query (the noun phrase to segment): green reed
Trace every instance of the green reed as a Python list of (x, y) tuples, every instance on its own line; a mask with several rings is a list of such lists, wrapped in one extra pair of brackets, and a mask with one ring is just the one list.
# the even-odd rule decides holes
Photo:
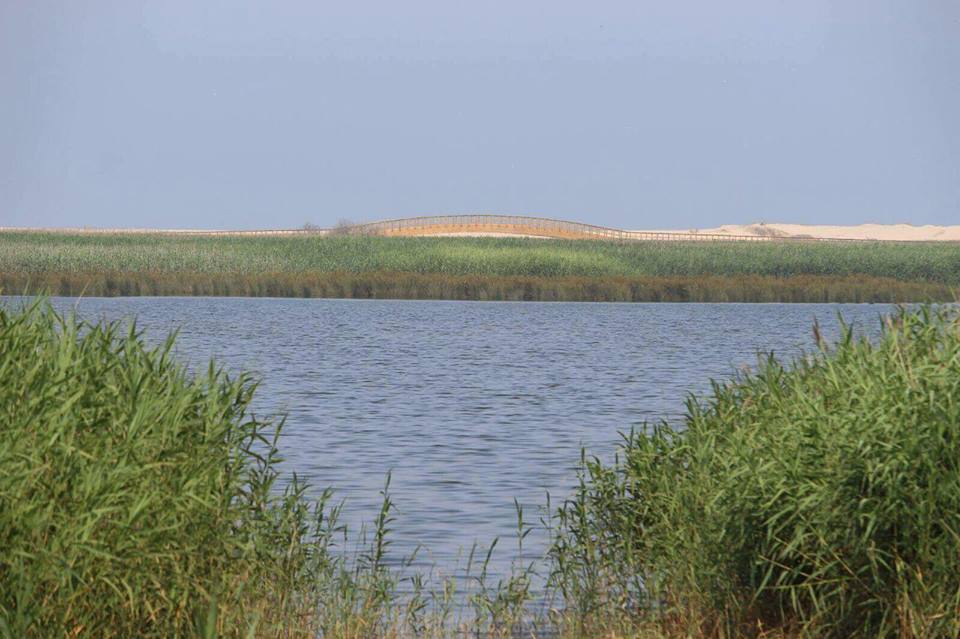
[(194, 378), (171, 359), (172, 338), (159, 349), (147, 349), (133, 328), (123, 332), (118, 324), (88, 324), (60, 315), (38, 301), (22, 312), (0, 311), (0, 469), (0, 634), (13, 637), (84, 636), (110, 637), (191, 635), (202, 627), (231, 628), (231, 635), (254, 633), (313, 613), (301, 598), (317, 579), (334, 569), (327, 550), (331, 537), (323, 501), (310, 505), (303, 498), (305, 487), (295, 480), (282, 491), (275, 491), (279, 423), (260, 421), (247, 410), (255, 386), (245, 375), (232, 379), (213, 365)]
[(8, 293), (43, 292), (62, 295), (193, 295), (552, 301), (861, 302), (949, 301), (960, 284), (960, 244), (681, 242), (646, 242), (628, 243), (500, 238), (394, 238), (346, 236), (224, 237), (10, 233), (0, 233), (0, 289)]
[(42, 293), (66, 296), (224, 296), (387, 299), (430, 299), (508, 301), (685, 302), (868, 302), (881, 303), (937, 301), (950, 301), (956, 298), (956, 288), (941, 283), (860, 276), (767, 276), (581, 277), (545, 277), (425, 274), (377, 271), (364, 273), (311, 273), (216, 274), (137, 272), (48, 273), (32, 274), (0, 272), (0, 291), (18, 294)]
[(582, 619), (630, 608), (666, 634), (681, 636), (724, 636), (942, 637), (960, 635), (960, 325), (956, 311), (924, 309), (915, 313), (902, 311), (887, 320), (878, 344), (855, 338), (848, 327), (836, 346), (822, 344), (819, 352), (786, 366), (771, 358), (763, 360), (757, 372), (716, 386), (709, 400), (690, 399), (686, 422), (680, 430), (663, 424), (629, 434), (615, 464), (586, 460), (580, 488), (558, 513), (559, 534), (553, 548), (555, 581)]
[(231, 237), (10, 233), (0, 233), (0, 273), (150, 272), (154, 273), (241, 274), (324, 272), (399, 272), (425, 274), (548, 277), (657, 277), (721, 275), (814, 276), (866, 276), (960, 285), (960, 245), (953, 243), (899, 244), (895, 243), (739, 242), (636, 242), (574, 241), (513, 238), (397, 238), (345, 236)]

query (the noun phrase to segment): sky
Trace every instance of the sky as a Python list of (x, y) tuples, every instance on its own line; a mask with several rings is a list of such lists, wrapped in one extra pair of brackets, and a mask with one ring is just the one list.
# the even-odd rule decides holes
[(215, 0), (101, 1), (0, 0), (0, 225), (249, 229), (288, 228), (419, 215), (473, 212), (540, 215), (623, 228), (699, 228), (750, 222), (960, 224), (960, 1), (945, 1), (637, 2), (352, 0), (348, 2)]

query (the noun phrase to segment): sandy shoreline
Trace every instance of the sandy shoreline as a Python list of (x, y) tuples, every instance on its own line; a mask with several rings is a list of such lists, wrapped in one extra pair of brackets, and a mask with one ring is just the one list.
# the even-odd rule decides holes
[(811, 238), (898, 241), (960, 241), (960, 225), (942, 226), (930, 225), (916, 226), (905, 224), (818, 225), (809, 225), (782, 223), (761, 223), (741, 225), (725, 225), (713, 228), (699, 229), (686, 229), (668, 232), (687, 233), (695, 232), (704, 234), (794, 238)]

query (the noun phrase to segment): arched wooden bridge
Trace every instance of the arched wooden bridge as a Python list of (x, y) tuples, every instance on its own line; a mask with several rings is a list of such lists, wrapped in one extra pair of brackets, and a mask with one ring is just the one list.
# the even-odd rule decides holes
[(708, 240), (767, 241), (780, 238), (762, 236), (630, 231), (575, 222), (539, 217), (483, 214), (426, 216), (396, 219), (338, 227), (325, 231), (330, 234), (387, 236), (432, 236), (455, 235), (506, 235), (564, 239), (621, 240), (701, 241)]

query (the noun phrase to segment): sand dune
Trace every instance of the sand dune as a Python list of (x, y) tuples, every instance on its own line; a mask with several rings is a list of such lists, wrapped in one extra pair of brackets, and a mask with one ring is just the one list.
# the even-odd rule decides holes
[[(960, 241), (960, 225), (942, 226), (929, 225), (917, 226), (906, 224), (868, 224), (844, 226), (838, 225), (809, 225), (782, 223), (760, 223), (740, 225), (724, 225), (716, 228), (696, 229), (697, 233), (727, 235), (742, 235), (784, 237), (803, 237), (872, 240), (903, 241)], [(691, 232), (692, 228), (674, 231), (677, 232)]]

